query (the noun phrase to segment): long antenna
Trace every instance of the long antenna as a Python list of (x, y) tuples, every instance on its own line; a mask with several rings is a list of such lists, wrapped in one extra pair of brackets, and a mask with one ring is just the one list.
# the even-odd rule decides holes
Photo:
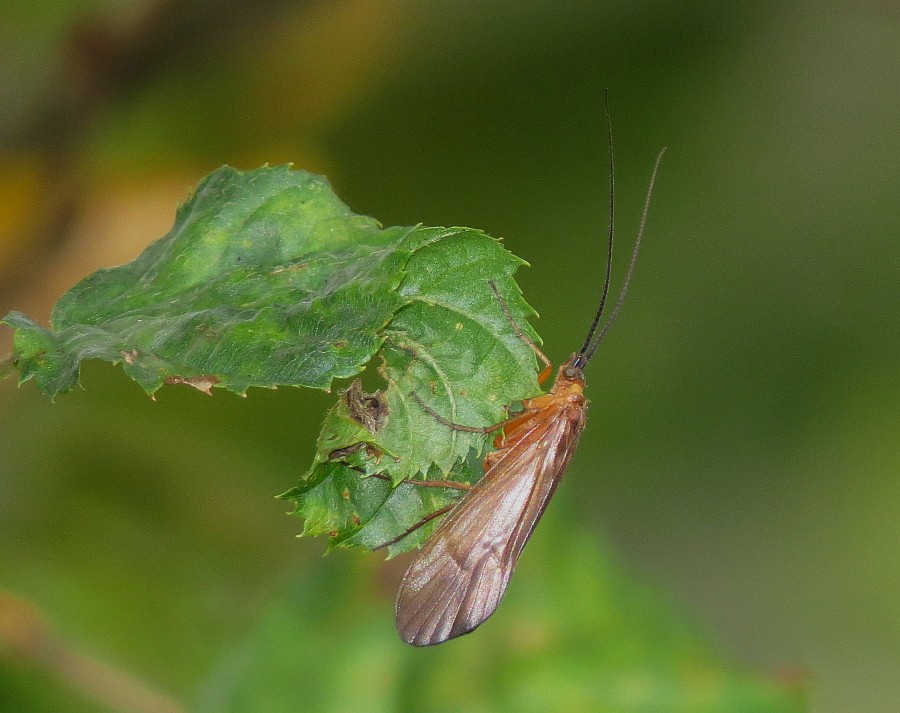
[(581, 366), (587, 363), (588, 359), (584, 359), (584, 355), (588, 349), (601, 318), (609, 292), (610, 285), (614, 239), (615, 183), (614, 155), (611, 118), (609, 103), (609, 91), (606, 87), (604, 94), (604, 100), (608, 137), (609, 183), (609, 209), (608, 242), (605, 277), (599, 306), (576, 360), (575, 366)]
[(630, 282), (633, 274), (647, 219), (651, 197), (655, 183), (659, 166), (667, 148), (663, 148), (659, 153), (655, 161), (644, 204), (637, 236), (626, 275), (616, 303), (610, 316), (593, 343), (580, 361), (579, 366), (586, 364), (590, 361), (599, 345), (605, 337), (620, 311)]

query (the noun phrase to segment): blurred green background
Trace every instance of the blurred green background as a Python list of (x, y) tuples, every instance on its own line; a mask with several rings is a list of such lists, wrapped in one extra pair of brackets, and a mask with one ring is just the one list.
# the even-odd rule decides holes
[(607, 175), (601, 93), (609, 86), (616, 141), (621, 276), (654, 156), (668, 145), (637, 273), (621, 318), (588, 373), (591, 422), (559, 495), (523, 558), (506, 603), (478, 633), (427, 652), (406, 648), (393, 633), (392, 598), (405, 562), (358, 552), (319, 557), (325, 543), (294, 540), (300, 526), (272, 496), (291, 487), (310, 460), (321, 419), (334, 396), (289, 390), (209, 397), (184, 387), (166, 387), (153, 402), (113, 367), (87, 367), (82, 390), (51, 403), (30, 386), (0, 383), (0, 711), (595, 711), (782, 711), (897, 711), (900, 698), (900, 201), (900, 11), (894, 2), (679, 3), (365, 0), (251, 3), (216, 0), (5, 0), (0, 18), (0, 313), (16, 308), (45, 321), (55, 299), (87, 272), (129, 260), (167, 230), (188, 188), (223, 162), (242, 168), (288, 162), (326, 175), (352, 209), (391, 224), (465, 225), (485, 229), (534, 266), (518, 275), (550, 355), (557, 363), (577, 348), (594, 308), (602, 264)]

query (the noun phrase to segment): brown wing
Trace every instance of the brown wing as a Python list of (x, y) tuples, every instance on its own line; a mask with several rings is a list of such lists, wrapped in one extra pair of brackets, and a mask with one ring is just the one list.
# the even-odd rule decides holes
[(437, 644), (473, 630), (492, 614), (501, 600), (520, 554), (544, 511), (575, 449), (582, 427), (581, 419), (571, 420), (562, 409), (556, 414), (541, 414), (516, 440), (488, 471), (482, 479), (447, 516), (407, 570), (400, 587), (396, 605), (397, 627), (401, 637), (408, 643), (418, 646)]

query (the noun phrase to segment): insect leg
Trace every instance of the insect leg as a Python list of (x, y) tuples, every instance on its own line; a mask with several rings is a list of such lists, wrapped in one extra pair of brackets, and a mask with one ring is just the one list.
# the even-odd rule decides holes
[(458, 489), (456, 490), (466, 491), (470, 490), (472, 486), (466, 483), (448, 480), (429, 480), (429, 481), (413, 479), (407, 479), (404, 483), (420, 487), (436, 487)]
[(416, 392), (411, 392), (411, 396), (419, 405), (422, 409), (440, 423), (454, 430), (472, 433), (487, 434), (493, 433), (520, 419), (525, 412), (516, 414), (510, 418), (493, 425), (485, 427), (475, 427), (455, 423), (445, 418), (432, 409), (421, 399)]
[[(468, 491), (472, 487), (470, 484), (457, 481), (447, 480), (421, 480), (409, 478), (400, 482), (400, 484), (407, 484), (420, 487), (433, 487), (450, 488), (464, 491)], [(372, 474), (368, 476), (390, 481), (392, 479), (387, 476), (379, 473), (380, 474)]]
[(445, 514), (451, 510), (457, 503), (453, 503), (426, 516), (421, 520), (406, 530), (398, 536), (372, 549), (374, 551), (388, 547), (400, 541), (412, 533), (432, 520)]
[(514, 319), (494, 280), (490, 279), (489, 284), (497, 299), (502, 309), (507, 320), (521, 340), (530, 347), (545, 367), (538, 376), (538, 383), (543, 384), (552, 371), (552, 364), (549, 359), (542, 351), (521, 329)]

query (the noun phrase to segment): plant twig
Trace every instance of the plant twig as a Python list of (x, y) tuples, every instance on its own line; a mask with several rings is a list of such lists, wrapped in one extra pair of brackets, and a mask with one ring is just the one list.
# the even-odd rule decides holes
[(0, 590), (0, 656), (28, 662), (39, 667), (63, 681), (74, 690), (114, 711), (125, 713), (187, 713), (186, 706), (130, 673), (76, 649), (53, 632), (38, 610), (31, 603)]

